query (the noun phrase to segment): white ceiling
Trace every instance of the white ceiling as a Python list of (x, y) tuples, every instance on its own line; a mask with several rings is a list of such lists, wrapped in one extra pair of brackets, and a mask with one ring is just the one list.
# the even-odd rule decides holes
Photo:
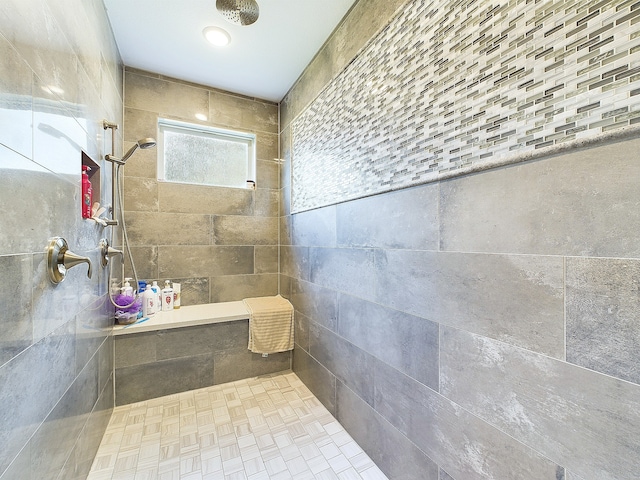
[[(217, 11), (215, 0), (103, 0), (125, 65), (237, 93), (274, 101), (281, 100), (356, 0), (257, 0), (260, 12), (257, 22), (248, 26), (240, 26), (230, 23)], [(211, 25), (222, 27), (232, 36), (231, 44), (223, 48), (213, 46), (204, 39), (202, 32), (204, 28)]]

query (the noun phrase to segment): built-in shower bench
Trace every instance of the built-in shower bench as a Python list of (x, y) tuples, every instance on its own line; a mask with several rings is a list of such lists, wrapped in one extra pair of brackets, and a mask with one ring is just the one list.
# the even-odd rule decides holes
[(271, 354), (266, 358), (248, 351), (248, 312), (242, 301), (187, 306), (168, 312), (159, 312), (143, 322), (126, 326), (113, 326), (115, 346), (115, 384), (116, 406), (256, 376), (291, 369), (291, 352)]
[(123, 335), (135, 333), (154, 331), (176, 328), (218, 323), (239, 320), (248, 320), (249, 314), (242, 300), (233, 302), (228, 302), (207, 304), (186, 306), (170, 311), (159, 312), (149, 317), (149, 319), (142, 322), (129, 325), (115, 325), (113, 331), (113, 335)]

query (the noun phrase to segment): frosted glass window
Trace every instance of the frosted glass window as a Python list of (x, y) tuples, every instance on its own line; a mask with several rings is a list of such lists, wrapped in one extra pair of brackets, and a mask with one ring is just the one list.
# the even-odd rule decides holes
[(255, 181), (255, 135), (160, 119), (159, 124), (159, 179), (170, 182), (245, 188), (248, 181)]

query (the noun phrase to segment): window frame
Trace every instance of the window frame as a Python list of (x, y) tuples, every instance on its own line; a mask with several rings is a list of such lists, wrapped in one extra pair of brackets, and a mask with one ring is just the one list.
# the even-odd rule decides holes
[[(163, 118), (159, 117), (157, 123), (158, 135), (157, 178), (159, 182), (206, 186), (228, 188), (253, 188), (256, 183), (256, 147), (257, 139), (254, 133), (245, 132), (180, 121)], [(246, 144), (248, 148), (247, 169), (247, 182), (253, 182), (253, 185), (234, 186), (209, 183), (202, 183), (170, 180), (166, 179), (165, 170), (165, 161), (164, 134), (166, 130), (176, 133), (184, 132), (193, 135), (230, 141)]]

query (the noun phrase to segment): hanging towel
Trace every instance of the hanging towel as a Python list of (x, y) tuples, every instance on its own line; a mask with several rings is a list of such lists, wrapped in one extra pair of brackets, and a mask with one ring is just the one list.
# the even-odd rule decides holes
[(290, 302), (278, 294), (272, 297), (262, 297), (248, 298), (243, 301), (249, 312), (249, 340), (248, 349), (255, 353), (277, 353), (292, 350), (294, 346), (294, 309)]

